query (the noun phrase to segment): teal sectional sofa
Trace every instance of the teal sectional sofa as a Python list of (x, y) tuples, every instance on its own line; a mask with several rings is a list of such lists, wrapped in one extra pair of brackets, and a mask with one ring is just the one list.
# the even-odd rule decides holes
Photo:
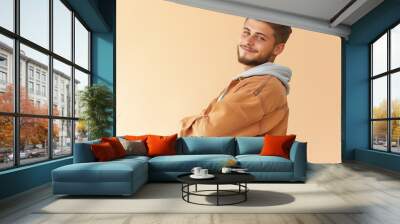
[(305, 182), (307, 165), (307, 144), (296, 141), (292, 145), (289, 159), (273, 156), (262, 156), (258, 155), (263, 145), (264, 137), (182, 137), (177, 139), (177, 155), (152, 157), (140, 156), (128, 156), (121, 159), (104, 162), (96, 162), (90, 148), (90, 144), (99, 143), (98, 140), (75, 144), (74, 157), (74, 163), (52, 170), (52, 185), (54, 194), (83, 195), (132, 195), (142, 186), (148, 182), (176, 181), (178, 175), (189, 172), (193, 167), (200, 166), (208, 169), (212, 172), (217, 172), (231, 159), (236, 160), (241, 167), (246, 169), (256, 177), (256, 181), (263, 182)]

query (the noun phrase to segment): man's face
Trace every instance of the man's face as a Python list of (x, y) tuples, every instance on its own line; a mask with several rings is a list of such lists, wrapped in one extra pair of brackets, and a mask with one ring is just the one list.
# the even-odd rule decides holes
[(241, 34), (240, 43), (237, 47), (238, 57), (238, 61), (244, 65), (255, 66), (262, 64), (269, 61), (273, 62), (276, 56), (282, 52), (284, 45), (283, 43), (275, 44), (274, 31), (270, 25), (264, 22), (252, 19), (249, 18), (245, 23)]

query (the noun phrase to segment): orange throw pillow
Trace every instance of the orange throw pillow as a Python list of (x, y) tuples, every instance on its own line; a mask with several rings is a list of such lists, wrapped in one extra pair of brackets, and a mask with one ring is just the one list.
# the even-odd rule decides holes
[(177, 134), (173, 134), (175, 135), (168, 136), (148, 135), (146, 142), (147, 142), (148, 150), (148, 156), (155, 157), (153, 156), (170, 155), (175, 155), (176, 153), (176, 146)]
[(134, 136), (130, 135), (126, 135), (125, 137), (124, 135), (124, 139), (131, 141), (141, 140), (142, 141), (146, 141), (146, 140), (148, 136), (149, 135)]
[(119, 158), (126, 156), (126, 151), (121, 143), (117, 137), (103, 137), (102, 139), (101, 137), (101, 142), (106, 142), (110, 143), (115, 152), (115, 156), (116, 155), (118, 159)]
[(260, 153), (260, 155), (265, 156), (278, 156), (290, 159), (290, 150), (291, 146), (295, 140), (296, 136), (297, 135), (279, 136), (274, 136), (266, 134), (264, 137), (264, 144), (262, 149)]
[(112, 160), (117, 158), (117, 157), (113, 148), (111, 144), (107, 142), (103, 142), (98, 144), (93, 144), (91, 145), (91, 149), (96, 159), (96, 160), (101, 162), (103, 161), (107, 161)]

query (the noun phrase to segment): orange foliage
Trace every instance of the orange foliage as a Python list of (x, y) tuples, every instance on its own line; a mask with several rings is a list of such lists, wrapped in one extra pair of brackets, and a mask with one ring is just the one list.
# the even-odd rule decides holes
[[(43, 118), (21, 117), (20, 120), (20, 140), (20, 148), (23, 149), (25, 145), (34, 144), (46, 144), (48, 137), (48, 118)], [(29, 98), (28, 94), (23, 86), (20, 89), (20, 107), (21, 113), (26, 114), (31, 114), (48, 115), (48, 106), (39, 106), (35, 105)], [(11, 116), (0, 116), (0, 146), (8, 148), (13, 146), (13, 120)], [(9, 85), (5, 93), (0, 94), (0, 111), (5, 112), (13, 112), (14, 103), (13, 90), (13, 86)], [(57, 125), (53, 125), (53, 138), (58, 137), (59, 133), (59, 128)], [(54, 114), (58, 115), (60, 113), (55, 107)]]

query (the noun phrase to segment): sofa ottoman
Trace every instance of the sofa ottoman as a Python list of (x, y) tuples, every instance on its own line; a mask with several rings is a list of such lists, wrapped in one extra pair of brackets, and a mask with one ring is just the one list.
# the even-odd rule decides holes
[(122, 159), (111, 161), (101, 162), (76, 163), (57, 168), (52, 171), (53, 187), (53, 193), (56, 194), (81, 195), (130, 195), (134, 193), (144, 184), (148, 181), (148, 168), (147, 157), (130, 156)]

